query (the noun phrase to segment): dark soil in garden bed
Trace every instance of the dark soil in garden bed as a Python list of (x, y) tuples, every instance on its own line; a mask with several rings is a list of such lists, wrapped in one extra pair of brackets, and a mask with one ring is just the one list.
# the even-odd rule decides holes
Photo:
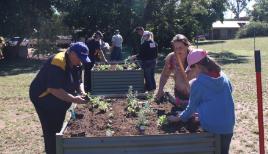
[[(129, 115), (126, 109), (127, 107), (127, 99), (106, 99), (112, 105), (107, 112), (102, 112), (97, 108), (89, 108), (85, 105), (77, 105), (75, 110), (76, 114), (76, 120), (72, 119), (70, 120), (64, 133), (64, 136), (68, 137), (85, 136), (89, 137), (110, 136), (122, 136), (145, 135), (174, 134), (194, 132), (200, 132), (199, 123), (195, 121), (193, 117), (186, 123), (182, 122), (176, 123), (170, 123), (161, 127), (157, 126), (158, 117), (162, 115), (175, 115), (179, 109), (175, 108), (172, 104), (168, 103), (164, 103), (158, 104), (154, 102), (150, 102), (150, 106), (151, 112), (145, 117), (148, 121), (144, 131), (140, 131), (139, 127), (135, 126), (137, 125), (138, 117), (136, 116)], [(146, 100), (139, 100), (142, 102), (148, 101)]]

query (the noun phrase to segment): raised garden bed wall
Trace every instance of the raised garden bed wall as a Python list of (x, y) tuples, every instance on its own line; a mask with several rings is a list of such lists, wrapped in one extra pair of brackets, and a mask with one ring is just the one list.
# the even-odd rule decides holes
[(92, 88), (91, 86), (92, 92), (90, 92), (94, 95), (99, 95), (120, 94), (126, 94), (128, 91), (130, 85), (134, 88), (132, 89), (141, 93), (144, 92), (144, 82), (143, 71), (141, 70), (126, 70), (106, 71), (96, 71), (92, 70), (91, 77)]
[(135, 136), (129, 136), (107, 137), (80, 137), (64, 138), (62, 134), (57, 134), (56, 138), (57, 144), (57, 154), (220, 154), (220, 143), (219, 136), (208, 133), (191, 133), (187, 134), (161, 135)]

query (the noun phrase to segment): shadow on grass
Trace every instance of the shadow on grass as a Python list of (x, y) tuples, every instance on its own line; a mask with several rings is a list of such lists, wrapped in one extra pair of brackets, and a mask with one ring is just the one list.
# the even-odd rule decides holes
[(14, 59), (10, 60), (0, 60), (0, 76), (16, 75), (24, 73), (32, 73), (38, 71), (44, 62), (44, 60), (28, 59)]
[(233, 64), (248, 63), (249, 59), (249, 56), (246, 56), (238, 55), (228, 51), (225, 51), (221, 52), (209, 52), (209, 55), (215, 59), (219, 64), (223, 65), (230, 64), (235, 63)]

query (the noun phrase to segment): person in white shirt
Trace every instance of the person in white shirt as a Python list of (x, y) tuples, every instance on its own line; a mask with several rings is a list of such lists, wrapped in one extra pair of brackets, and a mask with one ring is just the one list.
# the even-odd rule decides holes
[(120, 36), (120, 32), (121, 31), (117, 30), (115, 31), (115, 35), (113, 35), (112, 40), (111, 61), (118, 61), (122, 60), (122, 47), (123, 39), (121, 35)]

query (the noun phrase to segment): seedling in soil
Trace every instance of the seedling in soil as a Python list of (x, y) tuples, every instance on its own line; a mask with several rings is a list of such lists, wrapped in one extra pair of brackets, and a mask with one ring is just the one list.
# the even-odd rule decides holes
[(108, 129), (106, 131), (106, 136), (110, 136), (108, 137), (112, 136), (114, 136), (112, 135), (116, 132), (112, 131), (114, 130)]
[(142, 125), (143, 126), (147, 126), (148, 125), (148, 121), (146, 117), (146, 114), (144, 110), (140, 110), (138, 113), (138, 118), (136, 126), (140, 129)]
[(159, 127), (163, 127), (163, 126), (168, 124), (167, 116), (165, 115), (163, 115), (159, 117), (157, 121), (158, 128)]
[(108, 110), (109, 106), (109, 104), (104, 101), (100, 101), (98, 104), (98, 109), (102, 112), (106, 112)]
[(152, 102), (154, 99), (154, 94), (152, 93), (147, 93), (146, 98), (149, 102)]
[(130, 86), (128, 91), (127, 98), (127, 104), (128, 102), (127, 106), (127, 110), (130, 115), (134, 115), (135, 116), (139, 110), (140, 109), (138, 101), (136, 97), (137, 97), (137, 92), (135, 93), (134, 94), (132, 86)]
[(111, 111), (108, 115), (109, 118), (113, 118), (114, 116), (114, 115)]
[(100, 105), (99, 104), (100, 100), (101, 102), (101, 97), (97, 97), (99, 96), (95, 97), (91, 97), (91, 101), (90, 101), (95, 109), (96, 108)]

